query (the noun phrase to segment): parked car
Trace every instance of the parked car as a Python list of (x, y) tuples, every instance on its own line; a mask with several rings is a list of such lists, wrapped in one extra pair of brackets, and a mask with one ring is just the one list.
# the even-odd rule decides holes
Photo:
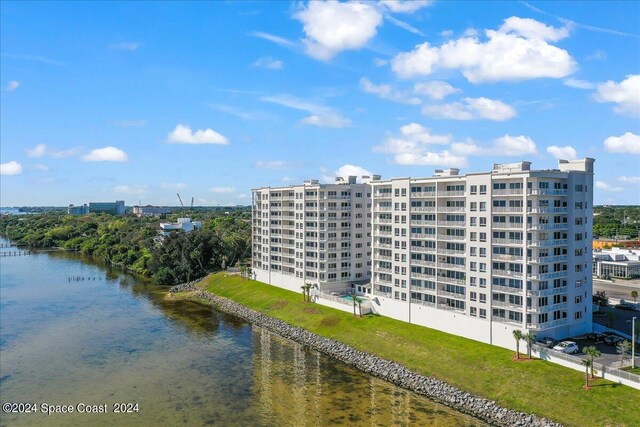
[(587, 339), (596, 343), (602, 342), (607, 335), (600, 333), (591, 333), (587, 335)]
[(549, 347), (548, 348), (553, 347), (555, 340), (549, 337), (543, 337), (537, 340), (536, 339), (536, 343), (545, 347)]
[(569, 354), (574, 354), (579, 352), (579, 348), (577, 344), (575, 342), (571, 341), (564, 341), (553, 347), (553, 351), (554, 350)]
[(614, 306), (617, 309), (625, 310), (630, 311), (635, 311), (635, 307), (633, 304), (627, 303), (620, 303)]
[(605, 337), (604, 342), (605, 344), (609, 345), (614, 346), (621, 342), (625, 340), (626, 339), (622, 337), (617, 335), (609, 335)]

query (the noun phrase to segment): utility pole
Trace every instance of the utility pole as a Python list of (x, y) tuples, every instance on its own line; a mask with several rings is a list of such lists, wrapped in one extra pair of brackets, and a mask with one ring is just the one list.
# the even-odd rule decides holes
[(636, 317), (633, 317), (632, 320), (632, 369), (635, 369), (635, 350), (636, 342), (635, 331), (635, 327)]

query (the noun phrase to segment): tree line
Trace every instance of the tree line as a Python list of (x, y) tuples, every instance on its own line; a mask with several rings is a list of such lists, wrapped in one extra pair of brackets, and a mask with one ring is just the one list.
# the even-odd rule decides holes
[(190, 233), (176, 232), (164, 238), (159, 235), (159, 220), (152, 218), (138, 218), (134, 216), (116, 217), (105, 214), (93, 214), (74, 216), (63, 214), (49, 213), (36, 215), (4, 215), (0, 220), (0, 234), (18, 245), (33, 248), (59, 248), (81, 252), (108, 263), (153, 279), (157, 284), (168, 285), (186, 282), (203, 276), (210, 272), (244, 263), (251, 254), (251, 225), (238, 215), (203, 216), (203, 228)]

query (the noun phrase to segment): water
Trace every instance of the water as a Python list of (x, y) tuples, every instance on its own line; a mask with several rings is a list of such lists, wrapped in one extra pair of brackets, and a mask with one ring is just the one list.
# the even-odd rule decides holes
[[(53, 252), (22, 257), (0, 257), (0, 398), (3, 402), (24, 402), (72, 405), (83, 403), (94, 405), (107, 404), (107, 414), (0, 414), (0, 426), (40, 425), (54, 426), (131, 425), (207, 425), (240, 426), (365, 425), (369, 426), (410, 425), (465, 426), (484, 424), (474, 419), (355, 370), (341, 363), (230, 316), (194, 303), (166, 300), (164, 291), (133, 277), (91, 262), (75, 254)], [(118, 414), (112, 412), (112, 404), (117, 402), (138, 403), (138, 413)], [(69, 280), (73, 275), (86, 280)]]

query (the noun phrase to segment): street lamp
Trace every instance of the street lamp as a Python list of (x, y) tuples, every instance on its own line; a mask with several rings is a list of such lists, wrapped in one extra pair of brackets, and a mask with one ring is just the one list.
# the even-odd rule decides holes
[[(630, 321), (632, 324), (632, 340), (631, 345), (632, 369), (635, 369), (635, 347), (636, 343), (635, 332), (636, 317), (634, 315)], [(629, 320), (626, 321), (629, 322)]]

